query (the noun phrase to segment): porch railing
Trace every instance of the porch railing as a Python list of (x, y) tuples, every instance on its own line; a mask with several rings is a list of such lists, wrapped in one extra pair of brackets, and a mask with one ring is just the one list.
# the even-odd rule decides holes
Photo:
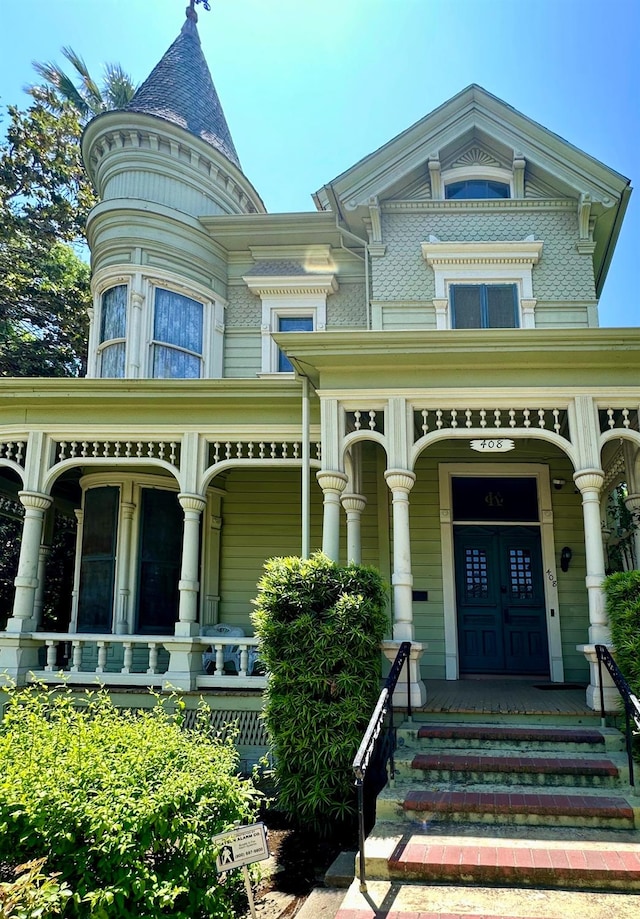
[[(28, 637), (41, 647), (41, 665), (31, 670), (30, 680), (50, 683), (65, 682), (72, 684), (85, 684), (95, 682), (108, 686), (162, 687), (172, 682), (172, 656), (178, 653), (190, 655), (188, 666), (194, 677), (195, 688), (219, 687), (236, 688), (260, 688), (266, 681), (264, 673), (257, 673), (257, 639), (251, 636), (233, 637), (199, 635), (191, 637), (168, 635), (126, 635), (91, 633), (63, 633), (31, 632)], [(185, 660), (183, 656), (178, 668), (184, 678)], [(226, 666), (229, 659), (234, 661), (235, 667)]]
[(625, 731), (630, 780), (630, 784), (635, 788), (634, 773), (633, 746), (633, 724), (635, 724), (636, 732), (640, 732), (640, 702), (631, 689), (606, 646), (602, 645), (596, 645), (600, 693), (601, 715), (603, 723), (606, 717), (605, 713), (604, 694), (602, 675), (602, 664), (606, 667), (622, 699), (625, 715)]
[(407, 718), (412, 719), (410, 676), (408, 662), (411, 646), (408, 641), (401, 644), (372, 715), (352, 765), (357, 790), (358, 804), (359, 860), (360, 891), (366, 892), (365, 853), (364, 783), (367, 772), (374, 759), (378, 768), (386, 770), (389, 765), (389, 777), (392, 781), (395, 776), (395, 765), (396, 733), (394, 721), (393, 695), (403, 667), (407, 662)]

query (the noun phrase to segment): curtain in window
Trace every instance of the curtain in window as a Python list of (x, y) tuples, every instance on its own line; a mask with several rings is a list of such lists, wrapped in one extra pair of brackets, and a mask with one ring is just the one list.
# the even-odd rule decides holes
[(127, 285), (119, 285), (106, 290), (102, 297), (100, 343), (126, 337)]
[(152, 360), (153, 366), (152, 373), (155, 378), (196, 378), (200, 377), (203, 334), (203, 304), (190, 298), (165, 289), (157, 289), (155, 293), (154, 326), (153, 336), (154, 342)]
[(125, 342), (121, 342), (106, 346), (101, 350), (100, 367), (100, 376), (104, 378), (123, 378), (125, 374)]

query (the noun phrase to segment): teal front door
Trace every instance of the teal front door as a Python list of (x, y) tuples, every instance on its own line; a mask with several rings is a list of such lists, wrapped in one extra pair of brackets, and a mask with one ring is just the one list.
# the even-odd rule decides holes
[(454, 526), (459, 665), (461, 674), (528, 674), (545, 675), (549, 673), (549, 663), (539, 530), (536, 526)]

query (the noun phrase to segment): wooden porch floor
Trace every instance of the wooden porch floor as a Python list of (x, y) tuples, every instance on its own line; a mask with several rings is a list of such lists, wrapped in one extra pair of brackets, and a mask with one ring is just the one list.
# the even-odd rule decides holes
[[(495, 714), (512, 715), (518, 714), (539, 715), (594, 715), (593, 711), (586, 706), (585, 688), (565, 688), (565, 684), (551, 684), (543, 679), (537, 681), (504, 679), (468, 679), (458, 681), (436, 680), (426, 680), (427, 702), (420, 712), (424, 713)], [(553, 688), (543, 689), (537, 688), (545, 685)]]

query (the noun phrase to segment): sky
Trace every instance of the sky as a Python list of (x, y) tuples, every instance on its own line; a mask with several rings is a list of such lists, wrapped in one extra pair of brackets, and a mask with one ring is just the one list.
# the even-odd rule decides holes
[[(640, 325), (640, 304), (635, 270), (640, 259), (640, 0), (212, 0), (210, 13), (198, 6), (200, 38), (244, 171), (272, 212), (314, 210), (310, 194), (474, 81), (632, 181), (638, 188), (631, 200), (600, 303), (600, 323), (604, 326)], [(34, 80), (32, 60), (65, 62), (59, 50), (67, 44), (83, 56), (91, 71), (100, 76), (104, 63), (117, 61), (139, 83), (146, 77), (179, 32), (184, 20), (185, 0), (0, 0), (0, 108), (6, 125), (6, 104), (28, 105), (23, 87)]]

